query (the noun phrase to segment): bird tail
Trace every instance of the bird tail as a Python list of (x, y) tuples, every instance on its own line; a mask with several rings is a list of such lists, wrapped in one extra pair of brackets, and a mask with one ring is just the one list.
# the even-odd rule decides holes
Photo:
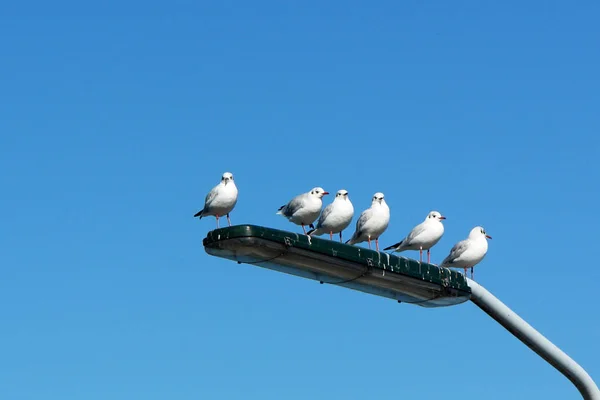
[(201, 219), (203, 215), (202, 215), (204, 211), (204, 209), (201, 210), (194, 215), (194, 217), (199, 217), (199, 219)]
[(401, 246), (404, 241), (405, 240), (401, 241), (397, 243), (386, 248), (384, 248), (384, 251), (392, 249), (396, 249)]
[(354, 245), (359, 237), (360, 237), (361, 234), (362, 233), (357, 230), (358, 231), (355, 231), (350, 239), (345, 242), (347, 244)]
[(355, 244), (356, 234), (357, 233), (353, 234), (351, 238), (346, 241), (345, 244), (347, 244), (351, 245)]
[(276, 213), (277, 215), (281, 215), (283, 214), (283, 210), (285, 207), (285, 205), (284, 205), (280, 207)]
[(316, 235), (320, 235), (320, 233), (316, 232), (317, 230), (312, 223), (311, 225), (310, 223), (309, 227), (313, 229), (310, 229), (307, 233), (307, 235), (312, 235), (314, 233)]

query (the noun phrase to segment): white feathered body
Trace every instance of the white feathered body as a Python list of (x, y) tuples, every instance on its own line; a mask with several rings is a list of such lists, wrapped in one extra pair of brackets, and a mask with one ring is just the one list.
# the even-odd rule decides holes
[(351, 222), (354, 215), (354, 209), (350, 200), (348, 199), (336, 197), (334, 201), (327, 206), (325, 208), (321, 214), (315, 229), (311, 234), (319, 236), (319, 235), (331, 233), (337, 233), (341, 232), (348, 227)]
[(370, 240), (378, 239), (381, 234), (387, 229), (390, 219), (390, 210), (386, 202), (383, 199), (381, 203), (373, 202), (370, 208), (362, 212), (357, 222), (355, 231), (351, 239), (347, 241), (347, 244), (354, 244)]
[(426, 219), (424, 222), (414, 227), (407, 237), (398, 244), (396, 246), (394, 251), (399, 252), (410, 250), (428, 250), (438, 243), (444, 233), (444, 225), (439, 220), (431, 219)]
[(205, 199), (205, 206), (201, 213), (201, 217), (208, 216), (223, 216), (230, 213), (234, 208), (237, 202), (238, 196), (238, 189), (233, 181), (226, 182), (228, 183), (221, 182), (211, 190)]
[(457, 243), (451, 250), (449, 255), (440, 263), (439, 267), (452, 268), (467, 268), (472, 267), (482, 261), (486, 254), (488, 249), (488, 242), (484, 236), (480, 236), (473, 238), (470, 237)]
[(288, 203), (281, 208), (277, 213), (284, 216), (291, 222), (298, 225), (310, 225), (318, 218), (322, 208), (322, 199), (309, 193), (305, 193), (295, 197)]

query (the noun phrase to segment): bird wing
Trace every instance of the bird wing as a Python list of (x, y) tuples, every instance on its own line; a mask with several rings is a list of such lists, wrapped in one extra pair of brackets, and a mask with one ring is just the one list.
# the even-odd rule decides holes
[(302, 194), (295, 197), (283, 207), (282, 211), (281, 209), (282, 214), (288, 217), (292, 216), (295, 212), (301, 208), (302, 208), (303, 204), (304, 194)]
[(401, 250), (403, 248), (410, 246), (416, 237), (426, 230), (423, 222), (413, 228), (409, 234), (405, 238), (398, 242), (393, 245), (384, 248), (384, 250), (395, 249)]
[(468, 246), (468, 240), (462, 240), (454, 245), (450, 251), (450, 254), (444, 260), (441, 264), (450, 264), (452, 263), (458, 258), (467, 250)]
[(219, 187), (219, 185), (217, 185), (208, 193), (205, 199), (205, 205), (204, 209), (207, 209), (217, 196)]
[(362, 212), (356, 224), (356, 237), (359, 237), (363, 228), (366, 223), (371, 217), (374, 211), (370, 208)]
[(325, 207), (320, 216), (317, 224), (317, 228), (321, 227), (326, 218), (330, 215), (333, 210), (333, 202)]
[(403, 242), (407, 245), (411, 245), (415, 238), (425, 231), (426, 229), (425, 223), (420, 223), (420, 224), (414, 227)]

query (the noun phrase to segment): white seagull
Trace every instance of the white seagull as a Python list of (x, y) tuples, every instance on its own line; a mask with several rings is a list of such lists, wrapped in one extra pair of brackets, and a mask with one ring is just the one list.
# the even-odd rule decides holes
[(384, 199), (383, 193), (379, 192), (373, 195), (371, 207), (362, 212), (356, 224), (356, 229), (352, 237), (346, 243), (350, 245), (366, 241), (369, 243), (369, 248), (371, 248), (371, 240), (375, 239), (377, 252), (379, 251), (378, 244), (378, 239), (383, 232), (387, 229), (390, 218), (390, 210)]
[(322, 196), (330, 194), (321, 187), (314, 187), (311, 191), (299, 195), (295, 197), (285, 205), (281, 206), (276, 214), (282, 215), (294, 224), (301, 225), (305, 235), (306, 233), (305, 225), (315, 228), (312, 224), (320, 214), (322, 206)]
[(422, 261), (423, 250), (427, 250), (427, 263), (430, 263), (430, 249), (439, 242), (444, 232), (444, 226), (441, 221), (447, 219), (437, 211), (431, 211), (422, 223), (416, 225), (404, 239), (397, 243), (384, 249), (385, 250), (393, 249), (393, 252), (400, 252), (408, 250), (419, 250), (421, 263)]
[(488, 244), (487, 239), (492, 239), (492, 237), (487, 234), (484, 228), (480, 226), (477, 226), (471, 230), (468, 238), (459, 242), (451, 249), (450, 253), (442, 262), (438, 267), (445, 268), (463, 268), (466, 277), (468, 268), (471, 268), (471, 279), (473, 279), (473, 267), (481, 261), (486, 255), (488, 248)]
[(219, 217), (226, 215), (230, 227), (231, 223), (229, 214), (234, 208), (236, 204), (238, 196), (238, 190), (234, 182), (233, 174), (226, 172), (222, 175), (221, 182), (212, 189), (206, 196), (204, 208), (194, 215), (194, 217), (199, 217), (199, 219), (206, 216), (215, 216), (216, 218), (217, 228), (219, 228)]
[(334, 233), (339, 233), (340, 242), (342, 242), (342, 232), (350, 224), (354, 214), (354, 208), (348, 196), (348, 191), (343, 189), (337, 192), (333, 202), (326, 206), (320, 216), (315, 229), (310, 230), (307, 234), (320, 236), (325, 233), (329, 233), (330, 237), (331, 241)]

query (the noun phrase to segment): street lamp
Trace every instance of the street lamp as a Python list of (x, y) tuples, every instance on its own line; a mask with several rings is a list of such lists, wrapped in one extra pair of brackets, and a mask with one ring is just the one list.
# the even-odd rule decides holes
[(563, 374), (576, 386), (585, 400), (600, 400), (600, 390), (584, 369), (480, 285), (455, 271), (410, 259), (333, 241), (291, 232), (252, 225), (238, 225), (209, 231), (203, 242), (206, 252), (211, 255), (258, 266), (330, 284), (337, 285), (423, 307), (442, 307), (456, 305), (470, 300)]

